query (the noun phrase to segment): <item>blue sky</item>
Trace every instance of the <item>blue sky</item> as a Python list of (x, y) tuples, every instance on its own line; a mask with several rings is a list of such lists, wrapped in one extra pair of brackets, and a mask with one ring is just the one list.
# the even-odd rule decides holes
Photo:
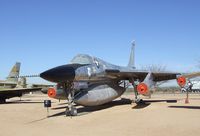
[[(8, 74), (11, 67), (17, 60), (22, 63), (21, 75), (37, 74), (49, 68), (59, 65), (68, 63), (77, 53), (84, 53), (99, 57), (109, 62), (120, 65), (127, 65), (129, 56), (131, 40), (136, 40), (136, 63), (137, 67), (152, 64), (157, 64), (166, 65), (169, 70), (185, 72), (198, 70), (197, 66), (197, 60), (200, 59), (200, 8), (200, 1), (198, 0), (119, 0), (0, 0), (0, 79), (5, 78)], [(42, 80), (33, 80), (39, 82)]]

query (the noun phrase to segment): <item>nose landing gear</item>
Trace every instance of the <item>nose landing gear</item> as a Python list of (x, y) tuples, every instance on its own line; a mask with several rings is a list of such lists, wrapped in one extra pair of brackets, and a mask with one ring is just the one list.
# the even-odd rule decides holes
[(63, 84), (63, 89), (67, 97), (68, 102), (67, 105), (68, 103), (65, 113), (66, 116), (77, 116), (77, 110), (75, 106), (73, 105), (75, 105), (74, 102), (74, 95), (75, 93), (74, 86), (73, 82), (68, 82)]

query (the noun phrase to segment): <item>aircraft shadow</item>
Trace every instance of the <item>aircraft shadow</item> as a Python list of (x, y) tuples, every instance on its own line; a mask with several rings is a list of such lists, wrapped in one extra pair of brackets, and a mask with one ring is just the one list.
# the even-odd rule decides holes
[(145, 103), (151, 103), (162, 102), (173, 103), (177, 103), (177, 100), (144, 100)]
[(48, 118), (49, 117), (46, 117), (41, 119), (35, 120), (27, 123), (25, 124), (30, 124), (42, 121)]
[[(115, 106), (126, 105), (130, 104), (133, 102), (129, 99), (122, 98), (121, 100), (112, 101), (112, 102), (102, 105), (98, 106), (90, 107), (83, 107), (77, 108), (78, 116), (86, 115), (87, 114), (97, 111), (110, 108)], [(61, 112), (50, 116), (48, 117), (53, 117), (65, 115), (65, 112)], [(62, 107), (52, 108), (52, 110), (55, 110), (64, 109), (68, 106), (64, 106)]]
[(134, 109), (142, 109), (147, 107), (151, 105), (151, 103), (144, 103), (146, 102), (138, 104), (137, 104), (133, 107), (131, 108)]
[(142, 100), (141, 103), (136, 104), (133, 108), (132, 106), (132, 109), (142, 109), (147, 107), (151, 105), (151, 103), (163, 102), (172, 103), (177, 103), (177, 100)]
[(191, 109), (200, 110), (200, 106), (169, 106), (167, 107), (172, 108), (185, 109)]
[[(78, 116), (82, 116), (94, 112), (101, 110), (110, 108), (116, 106), (124, 105), (128, 105), (132, 103), (132, 100), (123, 98), (120, 100), (113, 101), (111, 102), (100, 106), (90, 107), (81, 107), (77, 109), (78, 113)], [(142, 103), (138, 104), (131, 109), (140, 109), (148, 107), (148, 106), (152, 104), (150, 103), (161, 102), (177, 102), (177, 100), (144, 100)], [(64, 111), (51, 115), (48, 116), (48, 117), (37, 120), (30, 122), (28, 123), (33, 123), (45, 120), (45, 119), (61, 116), (65, 116), (65, 111)], [(60, 107), (52, 108), (52, 110), (56, 110), (65, 109), (67, 108), (67, 106), (64, 106)], [(190, 107), (188, 108), (195, 109), (200, 109), (200, 107)], [(171, 106), (171, 108), (181, 108), (179, 107), (175, 106)], [(68, 104), (66, 103), (60, 103), (62, 104), (58, 104), (61, 105)], [(180, 107), (183, 108), (185, 107)], [(73, 118), (72, 116), (71, 118)]]
[[(120, 100), (116, 100), (106, 104), (98, 106), (90, 107), (83, 107), (77, 108), (78, 116), (86, 115), (87, 114), (109, 108), (122, 105), (127, 105), (132, 103), (132, 100), (123, 98)], [(148, 106), (152, 104), (151, 103), (159, 102), (163, 102), (174, 103), (178, 101), (176, 100), (143, 100), (143, 102), (139, 104), (138, 104), (131, 109), (140, 109), (148, 107)], [(49, 117), (53, 117), (65, 115), (65, 112), (62, 111), (62, 112), (54, 114), (54, 115), (49, 116)], [(63, 107), (58, 107), (52, 108), (52, 110), (56, 110), (65, 109), (68, 107), (66, 106), (61, 106)], [(58, 104), (61, 105), (63, 104)]]
[[(67, 106), (67, 103), (62, 103), (57, 105), (64, 105), (66, 106), (59, 107), (51, 108), (51, 110), (57, 110), (62, 109), (66, 109), (67, 108), (66, 104)], [(76, 104), (73, 106), (81, 106), (77, 104)]]
[(40, 104), (45, 102), (34, 101), (28, 100), (18, 100), (14, 101), (11, 101), (4, 103), (1, 104), (38, 104), (36, 103)]
[(112, 101), (112, 102), (102, 105), (93, 107), (82, 107), (78, 109), (78, 112), (92, 112), (101, 110), (106, 109), (117, 106), (123, 105), (127, 105), (132, 103), (133, 102), (129, 99), (122, 98), (121, 100)]

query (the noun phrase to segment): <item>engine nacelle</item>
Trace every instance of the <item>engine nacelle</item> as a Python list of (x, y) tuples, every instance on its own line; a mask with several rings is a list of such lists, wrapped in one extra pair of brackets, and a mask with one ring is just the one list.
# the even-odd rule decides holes
[(181, 88), (185, 87), (186, 83), (186, 78), (183, 76), (181, 76), (177, 78), (177, 82), (178, 84)]
[[(67, 98), (66, 93), (65, 93), (61, 84), (57, 84), (57, 85), (54, 89), (54, 87), (49, 88), (47, 92), (48, 96), (51, 98), (62, 100), (66, 100)], [(88, 83), (86, 82), (74, 82), (74, 89), (77, 91), (85, 89), (89, 88), (88, 87)]]
[[(137, 91), (139, 94), (147, 96), (150, 95), (150, 94), (149, 88), (151, 87), (147, 86), (149, 85), (143, 82), (137, 85)], [(181, 88), (185, 87), (187, 81), (185, 77), (183, 76), (181, 76), (177, 78), (177, 82), (178, 84)]]
[(142, 82), (143, 83), (138, 84), (137, 87), (137, 92), (142, 95), (146, 95), (145, 96), (150, 94), (148, 85)]
[(62, 90), (64, 89), (57, 89), (52, 87), (50, 88), (49, 88), (47, 93), (50, 98), (58, 99), (62, 99), (65, 100), (67, 98), (64, 91)]

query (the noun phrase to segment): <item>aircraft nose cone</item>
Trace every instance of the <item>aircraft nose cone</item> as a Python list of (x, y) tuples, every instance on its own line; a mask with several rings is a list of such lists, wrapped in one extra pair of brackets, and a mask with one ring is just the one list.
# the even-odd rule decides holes
[(65, 65), (57, 67), (56, 67), (46, 71), (40, 74), (40, 77), (44, 79), (49, 81), (58, 83), (70, 81), (73, 81), (75, 77), (75, 68), (73, 66), (69, 65)]

